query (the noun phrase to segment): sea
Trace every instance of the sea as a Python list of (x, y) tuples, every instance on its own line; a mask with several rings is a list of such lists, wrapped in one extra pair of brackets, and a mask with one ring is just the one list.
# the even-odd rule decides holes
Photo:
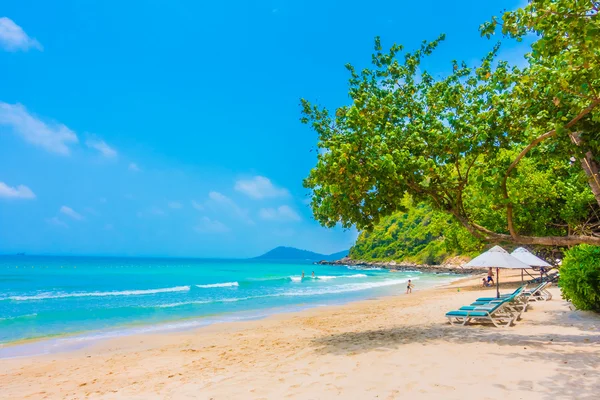
[(274, 314), (405, 293), (407, 281), (411, 279), (416, 291), (447, 283), (456, 277), (451, 275), (431, 274), (416, 272), (392, 272), (388, 270), (347, 266), (317, 265), (307, 261), (284, 262), (248, 260), (220, 260), (171, 258), (64, 257), (34, 256), (0, 256), (0, 358), (46, 353), (85, 345), (97, 340), (124, 335), (190, 329), (215, 323), (259, 319)]

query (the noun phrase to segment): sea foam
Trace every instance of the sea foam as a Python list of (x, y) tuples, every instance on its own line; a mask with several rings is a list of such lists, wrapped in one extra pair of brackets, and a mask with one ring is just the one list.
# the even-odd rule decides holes
[(238, 287), (240, 283), (236, 282), (225, 282), (223, 283), (208, 284), (200, 285), (195, 285), (196, 287), (201, 288), (211, 288), (230, 287)]
[[(392, 279), (375, 282), (355, 283), (342, 284), (319, 288), (315, 287), (304, 289), (296, 289), (283, 292), (262, 295), (233, 298), (224, 298), (208, 300), (193, 301), (173, 303), (150, 306), (158, 308), (169, 308), (189, 305), (193, 305), (215, 303), (236, 302), (262, 298), (283, 297), (293, 297), (335, 294), (358, 291), (376, 288), (396, 285), (408, 282), (408, 278), (404, 279)], [(420, 278), (412, 278), (413, 281)]]
[(13, 296), (7, 298), (16, 301), (40, 300), (79, 297), (97, 297), (120, 296), (128, 296), (145, 295), (161, 293), (189, 291), (191, 286), (178, 286), (176, 287), (155, 289), (137, 290), (116, 291), (100, 292), (86, 292), (64, 293), (49, 292), (28, 296)]

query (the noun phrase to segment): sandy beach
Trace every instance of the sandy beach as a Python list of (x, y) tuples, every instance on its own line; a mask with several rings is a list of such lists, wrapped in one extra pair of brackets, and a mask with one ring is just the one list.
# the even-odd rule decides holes
[(479, 287), (481, 278), (469, 278), (445, 287), (337, 306), (279, 315), (257, 321), (218, 324), (193, 331), (123, 337), (104, 341), (77, 351), (24, 358), (2, 360), (0, 370), (0, 399), (192, 399), (328, 399), (333, 398), (356, 399), (597, 399), (600, 379), (600, 315), (571, 310), (556, 288), (552, 289), (554, 299), (548, 302), (532, 303), (520, 322), (509, 328), (496, 328), (490, 325), (459, 327), (451, 327), (444, 316), (445, 312), (467, 304), (482, 295), (491, 296), (496, 289)]

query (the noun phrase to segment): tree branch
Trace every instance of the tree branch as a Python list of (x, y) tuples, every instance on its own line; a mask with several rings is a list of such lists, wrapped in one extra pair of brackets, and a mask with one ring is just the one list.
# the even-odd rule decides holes
[[(513, 206), (509, 198), (507, 187), (507, 181), (509, 176), (512, 171), (531, 149), (546, 139), (556, 135), (556, 128), (539, 136), (535, 139), (524, 149), (516, 157), (507, 170), (503, 178), (501, 186), (503, 191), (504, 197), (507, 202), (506, 207), (508, 228), (511, 236), (516, 239), (519, 237), (518, 233), (514, 227), (513, 218)], [(565, 130), (576, 124), (581, 119), (595, 108), (600, 103), (600, 99), (597, 99), (592, 103), (564, 126)]]
[[(600, 237), (594, 236), (571, 235), (563, 236), (552, 236), (540, 237), (522, 236), (514, 237), (510, 235), (496, 233), (469, 221), (463, 216), (458, 215), (453, 212), (452, 214), (472, 235), (490, 242), (501, 243), (508, 243), (522, 245), (566, 246), (571, 246), (583, 243), (598, 246), (600, 246)], [(486, 231), (487, 235), (483, 237), (480, 230)]]

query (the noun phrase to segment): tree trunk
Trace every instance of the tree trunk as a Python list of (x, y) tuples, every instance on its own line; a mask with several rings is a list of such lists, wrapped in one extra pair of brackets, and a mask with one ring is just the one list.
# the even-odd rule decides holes
[(598, 164), (595, 161), (591, 152), (587, 152), (585, 158), (581, 159), (581, 164), (583, 169), (588, 177), (589, 184), (599, 206), (600, 206), (600, 177)]
[(453, 215), (469, 232), (486, 241), (492, 243), (508, 243), (520, 245), (533, 245), (556, 246), (572, 246), (580, 244), (587, 244), (600, 246), (600, 237), (592, 236), (573, 235), (561, 236), (547, 236), (543, 237), (519, 236), (514, 237), (508, 234), (495, 233), (470, 221), (464, 216), (454, 212)]
[[(593, 193), (598, 204), (600, 207), (600, 179), (599, 168), (597, 163), (594, 158), (594, 156), (591, 151), (587, 151), (585, 155), (580, 161), (582, 168), (587, 175), (589, 184), (592, 192)], [(578, 131), (570, 135), (572, 140), (577, 146), (581, 146), (583, 142)]]

